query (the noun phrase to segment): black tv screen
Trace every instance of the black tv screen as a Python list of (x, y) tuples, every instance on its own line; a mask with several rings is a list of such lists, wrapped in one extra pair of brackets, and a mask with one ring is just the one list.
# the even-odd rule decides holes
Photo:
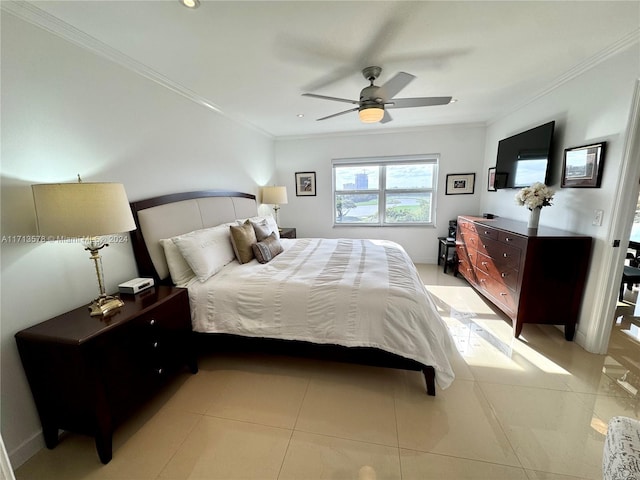
[(536, 182), (547, 184), (551, 160), (553, 134), (555, 121), (547, 123), (504, 139), (499, 142), (498, 147), (494, 185), (496, 189), (519, 188), (529, 186)]

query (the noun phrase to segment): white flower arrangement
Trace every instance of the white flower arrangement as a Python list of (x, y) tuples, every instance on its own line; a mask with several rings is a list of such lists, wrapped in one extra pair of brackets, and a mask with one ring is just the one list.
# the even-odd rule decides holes
[(522, 188), (516, 195), (515, 198), (516, 203), (521, 206), (526, 206), (529, 210), (533, 210), (535, 208), (541, 208), (544, 206), (551, 206), (555, 191), (538, 181), (529, 187)]

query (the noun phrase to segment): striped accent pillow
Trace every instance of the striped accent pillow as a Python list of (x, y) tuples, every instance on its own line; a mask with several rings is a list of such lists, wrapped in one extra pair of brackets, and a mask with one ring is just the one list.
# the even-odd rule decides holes
[(267, 263), (279, 254), (283, 252), (283, 248), (279, 240), (276, 238), (275, 233), (271, 233), (270, 235), (260, 242), (254, 243), (252, 247), (254, 255), (259, 263)]

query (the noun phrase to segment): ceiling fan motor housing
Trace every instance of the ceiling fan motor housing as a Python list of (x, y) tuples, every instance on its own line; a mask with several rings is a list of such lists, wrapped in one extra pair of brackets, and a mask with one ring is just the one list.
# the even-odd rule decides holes
[(376, 105), (381, 105), (384, 103), (382, 98), (378, 97), (378, 91), (380, 87), (373, 85), (366, 87), (361, 91), (360, 96), (360, 102), (361, 106), (366, 103)]

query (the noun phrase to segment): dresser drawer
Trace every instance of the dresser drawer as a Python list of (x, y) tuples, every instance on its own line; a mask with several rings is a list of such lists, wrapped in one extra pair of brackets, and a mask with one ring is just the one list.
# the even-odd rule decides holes
[(468, 249), (475, 249), (477, 250), (480, 244), (480, 238), (475, 231), (462, 229), (460, 231), (460, 239)]
[(517, 289), (519, 271), (515, 268), (508, 266), (504, 269), (500, 262), (496, 262), (490, 257), (479, 252), (478, 251), (476, 262), (476, 267), (480, 270), (488, 275), (498, 282), (503, 284), (515, 292)]
[(465, 218), (461, 217), (458, 217), (457, 223), (458, 227), (458, 230), (463, 229), (470, 232), (476, 232), (476, 225), (474, 222), (470, 221)]
[(462, 274), (468, 281), (475, 284), (476, 282), (473, 265), (468, 256), (468, 251), (463, 247), (457, 245), (456, 250), (458, 261), (458, 272)]
[(519, 235), (504, 231), (498, 231), (498, 241), (508, 245), (516, 247), (522, 250), (525, 250), (527, 245), (527, 239)]
[(478, 249), (479, 253), (482, 253), (492, 258), (494, 263), (498, 269), (504, 270), (511, 269), (520, 269), (522, 254), (522, 250), (516, 247), (502, 243), (496, 240), (486, 239), (482, 239), (482, 242)]
[(489, 238), (496, 240), (498, 239), (499, 232), (495, 229), (481, 224), (477, 224), (476, 229), (477, 233), (482, 237)]
[(512, 314), (517, 311), (518, 295), (513, 291), (480, 270), (476, 268), (476, 272), (478, 283), (485, 292), (492, 298), (505, 313)]

